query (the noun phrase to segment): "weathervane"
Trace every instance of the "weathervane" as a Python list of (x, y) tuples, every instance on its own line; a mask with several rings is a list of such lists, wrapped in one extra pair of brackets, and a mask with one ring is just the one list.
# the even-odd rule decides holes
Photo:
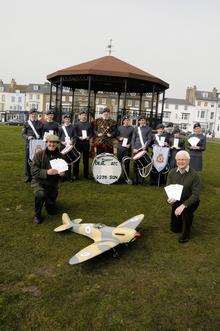
[(110, 39), (109, 41), (109, 45), (108, 43), (106, 50), (107, 49), (109, 57), (111, 55), (113, 46), (112, 43), (112, 39)]

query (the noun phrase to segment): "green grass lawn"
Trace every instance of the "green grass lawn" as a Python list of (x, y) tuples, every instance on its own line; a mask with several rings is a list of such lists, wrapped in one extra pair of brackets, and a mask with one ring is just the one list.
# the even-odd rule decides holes
[[(1, 253), (0, 300), (0, 330), (151, 330), (220, 330), (217, 318), (217, 263), (219, 255), (219, 233), (220, 209), (219, 205), (220, 187), (220, 144), (213, 142), (208, 144), (205, 156), (205, 168), (203, 174), (203, 190), (201, 196), (201, 205), (196, 214), (191, 241), (183, 246), (177, 242), (178, 236), (169, 232), (169, 207), (166, 203), (164, 189), (145, 186), (114, 185), (107, 186), (84, 180), (73, 183), (62, 183), (59, 198), (60, 215), (47, 218), (41, 225), (34, 225), (33, 220), (33, 195), (30, 186), (23, 182), (23, 142), (20, 135), (20, 128), (0, 126), (1, 151), (0, 170), (1, 178), (0, 184), (1, 214), (0, 237)], [(116, 225), (137, 214), (144, 213), (146, 217), (142, 223), (143, 236), (129, 247), (121, 246), (119, 250), (120, 259), (112, 258), (112, 252), (108, 252), (86, 263), (73, 266), (68, 265), (68, 259), (91, 242), (88, 238), (72, 233), (56, 233), (52, 230), (61, 223), (61, 212), (68, 212), (72, 218), (83, 218), (84, 221), (104, 223), (108, 225)]]

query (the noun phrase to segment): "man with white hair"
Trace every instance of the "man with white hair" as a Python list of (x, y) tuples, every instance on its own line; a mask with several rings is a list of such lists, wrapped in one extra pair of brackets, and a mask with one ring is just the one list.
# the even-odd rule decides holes
[(182, 233), (181, 237), (179, 238), (179, 242), (182, 243), (188, 242), (190, 237), (190, 232), (194, 214), (199, 205), (200, 200), (199, 199), (200, 187), (201, 185), (199, 176), (196, 171), (189, 166), (190, 160), (190, 154), (186, 151), (179, 151), (176, 155), (176, 161), (177, 167), (171, 170), (168, 175), (167, 180), (167, 185), (176, 184), (182, 185), (183, 189), (180, 201), (173, 199), (168, 199), (168, 203), (172, 205), (171, 220), (171, 231), (177, 233)]

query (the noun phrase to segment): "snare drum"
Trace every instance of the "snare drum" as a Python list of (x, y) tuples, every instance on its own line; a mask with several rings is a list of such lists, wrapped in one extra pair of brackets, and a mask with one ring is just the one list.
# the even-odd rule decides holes
[(112, 184), (118, 181), (120, 177), (122, 172), (122, 168), (120, 163), (118, 159), (112, 154), (107, 153), (103, 153), (98, 155), (94, 158), (92, 165), (92, 172), (95, 180), (100, 183), (102, 184), (106, 184), (107, 185)]
[(67, 145), (61, 152), (61, 154), (65, 156), (65, 159), (68, 164), (71, 164), (77, 162), (80, 158), (80, 154), (73, 145)]
[(151, 159), (147, 153), (148, 152), (141, 150), (143, 151), (140, 151), (133, 156), (133, 159), (136, 163), (138, 168), (142, 169), (142, 168), (146, 167), (152, 162)]

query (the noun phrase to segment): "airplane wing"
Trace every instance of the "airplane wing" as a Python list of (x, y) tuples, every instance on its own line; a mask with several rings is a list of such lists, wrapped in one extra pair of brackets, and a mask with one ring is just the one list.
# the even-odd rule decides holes
[(117, 226), (117, 228), (124, 227), (132, 229), (136, 229), (139, 224), (140, 224), (144, 217), (144, 214), (139, 214), (141, 215), (137, 215), (131, 218)]
[(100, 241), (102, 242), (97, 242), (90, 245), (80, 251), (69, 260), (69, 264), (72, 265), (80, 263), (92, 258), (103, 253), (104, 252), (118, 245), (119, 244), (118, 242), (110, 241)]

